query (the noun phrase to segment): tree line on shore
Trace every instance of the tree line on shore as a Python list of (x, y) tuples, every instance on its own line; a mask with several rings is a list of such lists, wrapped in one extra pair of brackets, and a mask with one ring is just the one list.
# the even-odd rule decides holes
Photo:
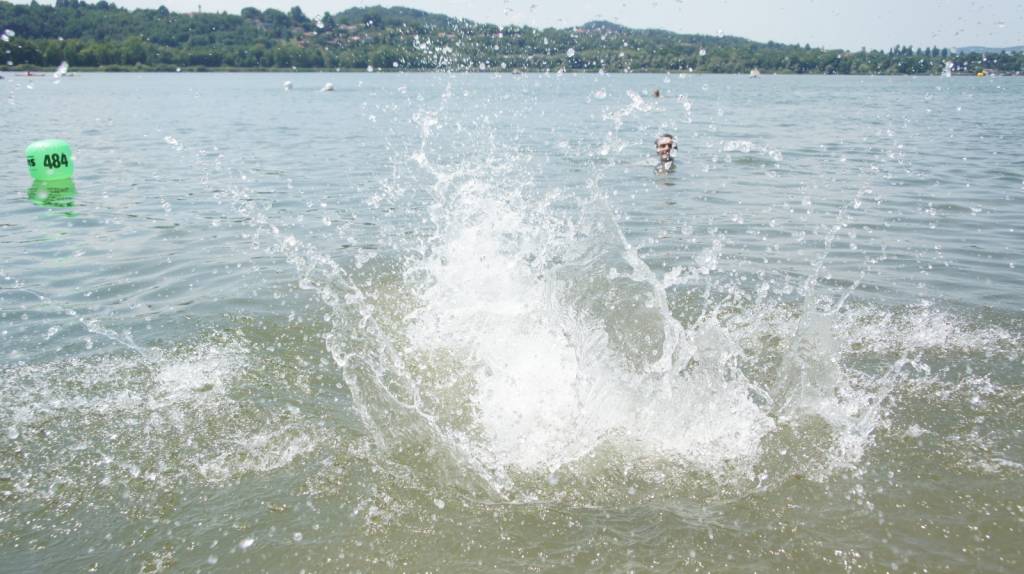
[(245, 8), (237, 15), (222, 13), (174, 13), (165, 8), (128, 10), (102, 0), (92, 4), (77, 0), (56, 0), (56, 5), (14, 4), (0, 0), (0, 67), (25, 69), (56, 66), (65, 61), (72, 67), (117, 70), (237, 69), (422, 70), (665, 72), (746, 73), (755, 68), (764, 73), (831, 74), (939, 74), (949, 67), (953, 73), (977, 73), (984, 70), (1018, 75), (1024, 71), (1024, 52), (984, 52), (956, 53), (946, 48), (899, 46), (886, 50), (847, 51), (750, 41), (739, 37), (679, 34), (662, 30), (637, 30), (602, 21), (561, 29), (483, 24), (407, 8), (352, 8), (338, 13), (309, 17), (297, 6), (286, 12), (274, 9)]

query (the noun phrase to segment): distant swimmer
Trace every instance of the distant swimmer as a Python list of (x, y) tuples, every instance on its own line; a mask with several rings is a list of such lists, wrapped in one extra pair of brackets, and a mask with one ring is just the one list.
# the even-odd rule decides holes
[(655, 169), (656, 174), (665, 174), (673, 172), (677, 169), (674, 160), (674, 151), (678, 148), (674, 136), (665, 132), (656, 139), (656, 146), (659, 162)]

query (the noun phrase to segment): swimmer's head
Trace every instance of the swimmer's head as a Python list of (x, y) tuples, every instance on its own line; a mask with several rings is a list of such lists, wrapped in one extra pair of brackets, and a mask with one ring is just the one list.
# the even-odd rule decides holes
[(671, 134), (666, 133), (659, 135), (656, 141), (656, 146), (657, 152), (661, 161), (671, 161), (673, 151), (678, 148), (674, 138)]

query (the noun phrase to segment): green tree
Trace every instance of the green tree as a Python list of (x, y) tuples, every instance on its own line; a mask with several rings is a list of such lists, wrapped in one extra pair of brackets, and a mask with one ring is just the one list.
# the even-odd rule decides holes
[(289, 13), (289, 17), (293, 23), (299, 25), (303, 25), (309, 23), (309, 19), (305, 15), (299, 6), (295, 6), (290, 9)]

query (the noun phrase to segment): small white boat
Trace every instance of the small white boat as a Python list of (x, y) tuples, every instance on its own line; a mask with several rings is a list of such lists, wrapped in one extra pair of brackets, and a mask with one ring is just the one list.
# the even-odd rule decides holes
[(757, 78), (760, 77), (761, 73), (760, 73), (759, 69), (755, 68), (752, 68), (749, 73), (749, 77), (753, 78)]
[(323, 92), (329, 92), (334, 91), (334, 87), (332, 83), (328, 82), (322, 87), (320, 91)]

